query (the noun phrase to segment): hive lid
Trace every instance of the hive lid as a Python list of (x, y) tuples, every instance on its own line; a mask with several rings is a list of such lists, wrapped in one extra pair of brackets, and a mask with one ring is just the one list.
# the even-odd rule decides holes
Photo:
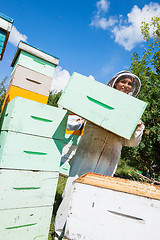
[(0, 18), (1, 18), (11, 23), (15, 22), (14, 21), (13, 19), (7, 16), (2, 13), (0, 13)]
[(21, 50), (22, 50), (35, 56), (51, 63), (57, 66), (59, 62), (59, 58), (58, 58), (43, 51), (38, 49), (39, 48), (34, 47), (31, 45), (23, 41), (20, 41), (18, 46), (14, 57), (11, 64), (11, 67), (13, 67), (19, 55)]
[(106, 176), (94, 173), (86, 173), (76, 180), (74, 181), (76, 182), (90, 185), (108, 189), (118, 191), (127, 193), (141, 196), (149, 198), (154, 199), (160, 200), (160, 186), (150, 184), (141, 182), (124, 179), (119, 178), (115, 177)]

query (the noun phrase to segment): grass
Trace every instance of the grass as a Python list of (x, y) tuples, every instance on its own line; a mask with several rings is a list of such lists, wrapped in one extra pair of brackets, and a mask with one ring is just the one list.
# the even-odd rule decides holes
[(54, 240), (54, 222), (57, 210), (62, 200), (62, 194), (65, 187), (66, 182), (67, 178), (66, 176), (60, 175), (58, 182), (58, 184), (55, 198), (53, 212), (51, 221), (49, 234), (48, 239), (49, 240)]

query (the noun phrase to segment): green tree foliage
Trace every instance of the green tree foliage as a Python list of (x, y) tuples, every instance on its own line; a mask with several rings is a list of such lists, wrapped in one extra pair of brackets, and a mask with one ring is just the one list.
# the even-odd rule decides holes
[(6, 94), (6, 90), (5, 83), (7, 79), (7, 77), (5, 77), (0, 83), (0, 113), (1, 111), (4, 99)]
[(53, 106), (58, 107), (58, 104), (57, 103), (62, 93), (62, 91), (58, 92), (59, 93), (55, 92), (50, 92), (48, 100), (48, 103), (46, 104)]
[[(137, 53), (133, 53), (131, 60), (132, 60), (130, 70), (140, 78), (142, 83), (141, 93), (138, 98), (148, 103), (148, 105), (143, 116), (143, 121), (145, 125), (145, 129), (144, 133), (143, 138), (139, 146), (135, 148), (124, 148), (122, 152), (122, 159), (129, 165), (141, 171), (143, 175), (153, 179), (160, 178), (160, 115), (159, 111), (160, 107), (160, 18), (155, 17), (151, 20), (150, 24), (143, 22), (141, 27), (142, 33), (144, 39), (147, 43), (148, 48), (144, 51), (141, 59)], [(153, 32), (152, 36), (151, 38), (149, 33), (152, 28)]]

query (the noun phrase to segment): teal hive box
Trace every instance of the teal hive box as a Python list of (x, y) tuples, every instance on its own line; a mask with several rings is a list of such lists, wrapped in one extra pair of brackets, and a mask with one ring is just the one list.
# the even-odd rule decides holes
[(0, 180), (1, 184), (0, 193), (0, 210), (20, 208), (38, 207), (47, 206), (53, 206), (54, 200), (59, 174), (58, 172), (33, 171), (18, 170), (6, 169), (0, 169)]
[(5, 49), (9, 36), (13, 22), (13, 19), (10, 18), (1, 13), (0, 14), (0, 60), (2, 60)]
[(51, 206), (44, 206), (46, 207), (27, 208), (9, 209), (0, 211), (0, 235), (2, 240), (33, 240), (48, 240), (48, 236), (50, 227), (50, 222), (51, 220), (53, 207)]
[(55, 171), (59, 171), (59, 168), (62, 151), (63, 146), (64, 142), (63, 140), (59, 140), (47, 138), (39, 137), (33, 135), (23, 134), (15, 132), (9, 131), (1, 131), (0, 138), (0, 168), (18, 169), (31, 170)]
[(12, 66), (13, 68), (12, 74), (17, 66), (20, 65), (50, 77), (53, 77), (53, 75), (55, 68), (58, 64), (59, 63), (59, 59), (40, 50), (24, 42), (20, 41), (15, 55), (11, 64), (11, 68)]
[(59, 105), (80, 116), (118, 135), (127, 139), (130, 139), (144, 111), (147, 105), (146, 103), (133, 97), (126, 94), (89, 78), (77, 73), (73, 73), (58, 103)]
[(27, 99), (16, 96), (13, 100), (8, 103), (3, 112), (1, 117), (0, 126), (1, 130), (6, 130), (18, 132), (28, 134), (40, 136), (50, 138), (59, 139), (64, 141), (66, 127), (68, 115), (67, 111), (59, 108), (54, 107)]
[(13, 73), (10, 78), (7, 90), (8, 91), (12, 85), (17, 87), (25, 89), (48, 97), (50, 92), (52, 82), (52, 78), (35, 71), (29, 69), (22, 66), (18, 65)]

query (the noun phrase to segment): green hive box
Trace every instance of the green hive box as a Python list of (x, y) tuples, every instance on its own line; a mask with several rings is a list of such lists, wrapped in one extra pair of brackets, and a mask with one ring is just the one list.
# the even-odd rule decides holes
[(19, 133), (11, 131), (1, 131), (0, 136), (0, 168), (17, 169), (32, 170), (55, 171), (59, 171), (59, 168), (62, 151), (63, 146), (64, 142), (63, 140), (59, 140), (41, 137), (36, 136), (32, 135)]
[(50, 227), (50, 223), (52, 215), (53, 206), (44, 206), (46, 207), (25, 208), (11, 209), (1, 210), (0, 213), (0, 232), (1, 240), (32, 240), (48, 240), (48, 235)]
[(59, 105), (80, 116), (118, 135), (127, 139), (130, 139), (147, 105), (147, 103), (128, 95), (94, 80), (77, 73), (73, 73), (58, 103)]
[(0, 191), (0, 210), (20, 208), (38, 207), (47, 206), (53, 206), (54, 200), (59, 174), (58, 172), (34, 171), (19, 170), (7, 169), (0, 169), (0, 180), (1, 184)]
[(66, 127), (68, 115), (67, 111), (62, 109), (51, 106), (33, 101), (28, 99), (22, 98), (17, 96), (13, 100), (8, 103), (3, 112), (0, 123), (0, 129), (2, 130), (13, 131), (28, 134), (40, 136), (50, 138), (59, 139), (64, 141)]
[(16, 52), (11, 64), (11, 68), (12, 66), (13, 68), (12, 74), (17, 66), (20, 65), (50, 77), (53, 77), (54, 70), (55, 68), (58, 64), (59, 63), (59, 59), (36, 48), (22, 41), (20, 41)]

